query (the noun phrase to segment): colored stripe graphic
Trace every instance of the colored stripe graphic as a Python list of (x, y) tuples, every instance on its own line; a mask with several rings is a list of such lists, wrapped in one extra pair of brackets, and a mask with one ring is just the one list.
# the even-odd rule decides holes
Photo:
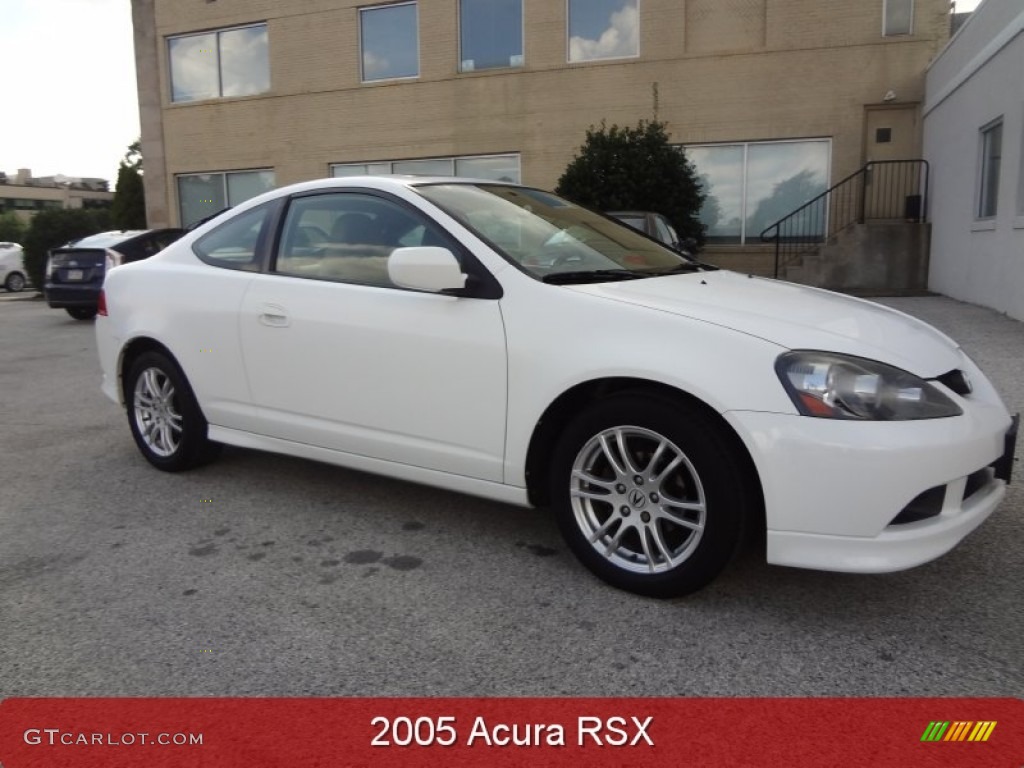
[(930, 721), (920, 740), (924, 742), (961, 742), (965, 741), (978, 742), (988, 741), (998, 721), (935, 721)]

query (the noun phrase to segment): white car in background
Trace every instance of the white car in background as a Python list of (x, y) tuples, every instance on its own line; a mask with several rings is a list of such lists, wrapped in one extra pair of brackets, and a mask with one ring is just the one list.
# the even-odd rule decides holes
[(27, 283), (26, 273), (23, 261), (23, 250), (19, 244), (10, 242), (0, 242), (0, 283), (8, 292), (18, 292), (24, 289)]
[(550, 506), (570, 549), (598, 576), (617, 587), (654, 596), (681, 595), (704, 586), (726, 565), (747, 528), (766, 533), (766, 560), (776, 564), (852, 572), (882, 572), (912, 567), (946, 553), (987, 518), (1003, 498), (1011, 472), (1016, 424), (988, 380), (956, 343), (921, 321), (866, 301), (716, 269), (671, 250), (626, 226), (534, 188), (448, 178), (356, 177), (295, 184), (254, 198), (192, 231), (154, 257), (110, 271), (101, 294), (96, 331), (105, 394), (126, 408), (131, 434), (144, 457), (159, 470), (182, 471), (212, 457), (219, 443), (290, 454), (469, 493), (513, 504)]

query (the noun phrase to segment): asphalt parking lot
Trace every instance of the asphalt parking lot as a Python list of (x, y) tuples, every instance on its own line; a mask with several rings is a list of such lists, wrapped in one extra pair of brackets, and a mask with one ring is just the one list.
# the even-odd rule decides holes
[[(228, 447), (218, 462), (188, 474), (170, 475), (153, 470), (135, 450), (123, 412), (101, 395), (92, 327), (38, 301), (4, 300), (0, 306), (0, 696), (273, 695), (473, 695), (720, 696), (831, 695), (1024, 696), (1024, 466), (1017, 464), (1017, 482), (994, 517), (945, 558), (908, 572), (876, 576), (831, 574), (767, 566), (749, 550), (708, 589), (687, 598), (663, 603), (607, 588), (576, 563), (544, 511), (529, 511), (296, 459)], [(1024, 411), (1024, 325), (983, 309), (937, 296), (884, 301), (933, 323), (957, 339), (991, 377), (1012, 411)]]

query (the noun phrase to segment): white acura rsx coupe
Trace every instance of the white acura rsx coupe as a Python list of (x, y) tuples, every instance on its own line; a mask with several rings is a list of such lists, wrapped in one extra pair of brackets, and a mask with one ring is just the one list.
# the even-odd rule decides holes
[(149, 260), (117, 267), (107, 275), (96, 327), (105, 394), (126, 408), (131, 433), (144, 457), (158, 469), (177, 472), (209, 459), (223, 443), (319, 460), (520, 505), (549, 505), (571, 550), (596, 575), (617, 587), (652, 596), (681, 595), (704, 586), (727, 564), (746, 528), (764, 533), (769, 563), (850, 572), (885, 572), (916, 566), (950, 550), (995, 510), (1010, 479), (1016, 424), (988, 380), (956, 343), (923, 322), (867, 301), (721, 270), (691, 260), (626, 226), (540, 190), (509, 184), (445, 178), (356, 177), (301, 183), (256, 197), (206, 223)]

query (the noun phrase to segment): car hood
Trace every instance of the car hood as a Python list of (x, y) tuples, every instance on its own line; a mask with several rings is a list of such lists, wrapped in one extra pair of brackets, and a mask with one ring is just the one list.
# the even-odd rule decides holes
[(570, 286), (571, 290), (611, 300), (629, 303), (717, 325), (760, 338), (788, 349), (818, 349), (866, 357), (888, 363), (923, 377), (938, 376), (960, 366), (961, 358), (956, 343), (929, 325), (902, 313), (868, 301), (805, 286), (721, 270), (624, 281)]

